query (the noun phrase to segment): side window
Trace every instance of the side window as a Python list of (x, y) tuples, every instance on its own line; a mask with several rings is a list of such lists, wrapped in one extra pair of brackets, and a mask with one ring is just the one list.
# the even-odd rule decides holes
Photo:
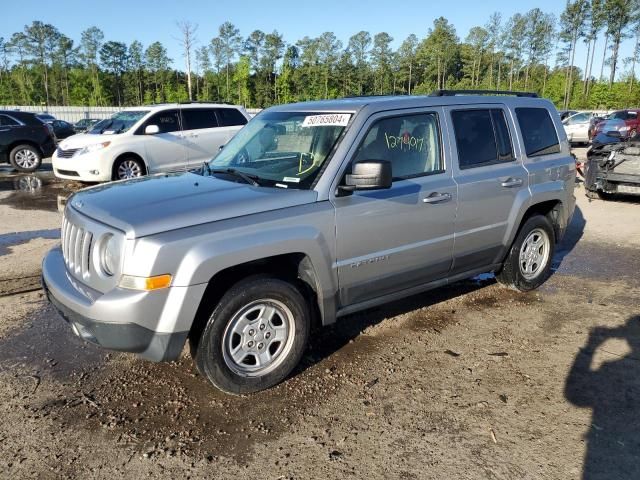
[(211, 128), (217, 127), (218, 123), (214, 109), (183, 109), (182, 112), (183, 126), (183, 130), (191, 130)]
[(516, 113), (523, 138), (526, 154), (529, 157), (533, 157), (557, 153), (561, 152), (558, 137), (552, 120), (547, 109), (541, 108), (516, 108)]
[(394, 117), (378, 120), (372, 125), (355, 155), (353, 163), (369, 160), (386, 160), (391, 162), (394, 179), (409, 178), (443, 171), (440, 143), (440, 135), (437, 114), (433, 113), (420, 114)]
[(511, 140), (503, 109), (490, 109), (456, 110), (451, 113), (454, 129), (458, 154), (459, 167), (463, 169), (484, 166), (502, 162), (514, 161), (514, 157)]
[(157, 125), (159, 128), (159, 133), (167, 133), (180, 131), (180, 125), (177, 110), (169, 110), (165, 111), (159, 112), (149, 118), (144, 124), (141, 129), (141, 133), (144, 133), (144, 129), (149, 125)]
[(582, 113), (584, 114), (578, 114), (573, 116), (569, 118), (568, 124), (570, 125), (579, 124), (585, 123), (589, 121), (589, 116), (590, 115)]
[(247, 120), (241, 112), (236, 109), (232, 108), (217, 108), (218, 121), (220, 126), (239, 126), (247, 124)]
[(20, 124), (13, 119), (12, 118), (5, 115), (0, 115), (0, 126), (16, 126)]

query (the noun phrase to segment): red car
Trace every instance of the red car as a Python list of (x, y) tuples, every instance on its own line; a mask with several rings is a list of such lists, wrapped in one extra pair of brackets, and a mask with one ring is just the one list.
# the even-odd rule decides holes
[(616, 111), (608, 115), (607, 119), (600, 122), (596, 125), (592, 137), (600, 133), (607, 122), (613, 120), (620, 120), (624, 121), (624, 126), (616, 129), (620, 132), (621, 136), (626, 138), (635, 136), (640, 130), (640, 109), (628, 109), (624, 110)]

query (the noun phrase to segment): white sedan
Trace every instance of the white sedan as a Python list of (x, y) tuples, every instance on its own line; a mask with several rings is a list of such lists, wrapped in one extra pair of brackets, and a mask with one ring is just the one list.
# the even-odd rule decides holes
[(580, 112), (567, 118), (562, 122), (568, 139), (570, 143), (587, 143), (589, 140), (588, 132), (591, 119), (593, 115), (589, 112)]

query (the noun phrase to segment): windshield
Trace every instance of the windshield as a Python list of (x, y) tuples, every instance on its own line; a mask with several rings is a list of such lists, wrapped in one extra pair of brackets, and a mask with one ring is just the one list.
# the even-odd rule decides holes
[(118, 112), (108, 119), (100, 121), (94, 125), (88, 133), (93, 134), (117, 134), (125, 132), (131, 128), (135, 124), (149, 112), (148, 110), (143, 110), (139, 111), (126, 111)]
[(265, 112), (251, 120), (224, 148), (208, 165), (209, 170), (218, 170), (233, 169), (251, 176), (262, 185), (290, 188), (306, 189), (310, 188), (326, 160), (341, 137), (351, 117), (351, 113), (287, 112)]

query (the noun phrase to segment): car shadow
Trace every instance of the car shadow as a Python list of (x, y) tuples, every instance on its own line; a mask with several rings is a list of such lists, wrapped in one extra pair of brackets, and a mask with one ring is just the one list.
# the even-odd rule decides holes
[[(334, 354), (360, 335), (368, 328), (376, 325), (387, 319), (435, 305), (446, 301), (487, 287), (496, 283), (494, 275), (481, 275), (472, 279), (461, 281), (418, 294), (377, 307), (365, 310), (339, 318), (335, 324), (325, 328), (316, 328), (311, 336), (304, 358), (290, 376), (295, 376)], [(445, 318), (436, 319), (433, 327), (437, 329), (443, 328), (442, 324), (454, 319), (453, 312)], [(426, 332), (429, 328), (428, 317), (422, 326)]]
[[(626, 479), (640, 479), (640, 315), (629, 317), (624, 325), (616, 328), (596, 327), (591, 330), (586, 345), (577, 354), (566, 380), (564, 393), (567, 400), (575, 406), (592, 410), (591, 422), (585, 437), (587, 443), (582, 478), (583, 480)], [(631, 352), (626, 355), (620, 355), (601, 348), (604, 342), (610, 339), (622, 339), (628, 343)], [(592, 369), (594, 354), (599, 350), (603, 355), (604, 361), (598, 369)]]
[(563, 238), (559, 245), (556, 246), (555, 254), (553, 259), (552, 268), (554, 272), (559, 269), (565, 257), (571, 253), (578, 243), (584, 234), (586, 223), (584, 216), (580, 207), (576, 206), (574, 212), (571, 222), (568, 226)]

